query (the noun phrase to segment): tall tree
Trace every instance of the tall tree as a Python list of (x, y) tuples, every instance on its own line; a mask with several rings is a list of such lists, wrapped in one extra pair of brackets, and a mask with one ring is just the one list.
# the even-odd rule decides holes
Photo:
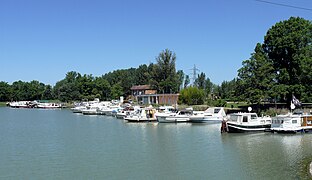
[(0, 101), (10, 101), (12, 97), (12, 91), (11, 87), (7, 82), (1, 81), (0, 84)]
[(205, 90), (204, 88), (206, 96), (209, 96), (212, 92), (213, 84), (207, 76), (207, 79), (205, 81)]
[(157, 63), (153, 67), (153, 71), (152, 76), (151, 85), (160, 92), (167, 93), (174, 93), (178, 91), (178, 85), (177, 87), (178, 81), (178, 77), (176, 71), (175, 65), (176, 59), (176, 54), (168, 49), (167, 49), (163, 51), (162, 51), (156, 59)]
[(311, 91), (307, 86), (307, 84), (301, 84), (301, 82), (306, 82), (306, 80), (310, 81), (312, 77), (307, 77), (303, 76), (304, 72), (303, 67), (307, 67), (307, 65), (311, 64), (311, 53), (307, 53), (306, 54), (307, 50), (311, 50), (312, 42), (312, 22), (299, 17), (291, 17), (290, 19), (277, 23), (272, 27), (268, 31), (264, 39), (264, 45), (263, 43), (264, 50), (267, 54), (272, 63), (274, 68), (275, 78), (276, 83), (279, 85), (279, 89), (283, 91), (286, 90), (285, 94), (286, 98), (289, 103), (293, 93), (298, 97), (306, 91)]
[(205, 83), (206, 77), (205, 73), (201, 72), (202, 73), (198, 74), (198, 76), (195, 80), (195, 86), (196, 86), (200, 89), (205, 89)]
[(243, 67), (238, 70), (238, 81), (240, 81), (240, 88), (236, 88), (234, 89), (243, 91), (236, 93), (241, 95), (251, 103), (259, 103), (263, 100), (269, 98), (272, 92), (272, 88), (275, 83), (274, 80), (274, 71), (273, 66), (267, 55), (265, 53), (260, 43), (258, 43), (255, 48), (255, 52), (254, 52), (249, 60), (242, 61)]
[(187, 88), (190, 83), (190, 79), (189, 75), (187, 75), (185, 76), (184, 85), (184, 89)]
[(184, 74), (183, 70), (179, 70), (177, 71), (178, 81), (178, 91), (179, 91), (183, 88)]

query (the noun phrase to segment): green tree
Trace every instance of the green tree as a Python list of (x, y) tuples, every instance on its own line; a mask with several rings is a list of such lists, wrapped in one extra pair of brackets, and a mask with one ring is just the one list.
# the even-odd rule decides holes
[(114, 84), (112, 87), (111, 91), (111, 95), (112, 99), (119, 99), (121, 95), (122, 96), (123, 95), (123, 91), (122, 87), (120, 83), (116, 83), (118, 84)]
[(177, 71), (178, 81), (178, 91), (179, 91), (183, 88), (184, 74), (183, 70), (179, 70)]
[(12, 91), (11, 87), (7, 82), (1, 81), (0, 84), (0, 101), (10, 101), (12, 97)]
[(186, 104), (189, 105), (197, 105), (202, 104), (204, 103), (204, 99), (205, 95), (204, 94), (204, 90), (196, 87), (189, 87), (180, 91), (179, 102), (180, 103)]
[(95, 80), (95, 84), (96, 86), (97, 92), (100, 96), (99, 98), (103, 100), (108, 100), (110, 99), (110, 95), (111, 87), (109, 83), (105, 78), (101, 77), (100, 78), (96, 78)]
[(46, 85), (44, 89), (44, 91), (42, 95), (42, 99), (48, 100), (52, 100), (53, 98), (52, 90), (52, 86), (50, 85)]
[(13, 82), (11, 88), (12, 86), (12, 100), (16, 101), (27, 100), (28, 100), (27, 90), (28, 88), (26, 83), (20, 80), (18, 81)]
[(200, 89), (205, 89), (205, 83), (206, 77), (205, 73), (201, 72), (202, 73), (198, 74), (198, 76), (195, 80), (195, 86), (196, 86)]
[(187, 75), (185, 76), (184, 85), (184, 89), (187, 88), (190, 83), (190, 79), (189, 75)]
[[(275, 83), (274, 80), (274, 71), (272, 63), (264, 51), (261, 44), (259, 43), (255, 46), (255, 51), (249, 60), (242, 61), (243, 67), (238, 70), (238, 81), (240, 81), (239, 85), (242, 87), (236, 88), (236, 94), (240, 94), (247, 100), (252, 103), (257, 103), (259, 104), (262, 100), (267, 99), (272, 95), (272, 92), (276, 92), (276, 90), (272, 91)], [(231, 86), (234, 86), (235, 82), (234, 84)], [(238, 90), (241, 92), (237, 92)]]
[(81, 96), (80, 89), (81, 91), (81, 86), (79, 83), (78, 79), (81, 79), (81, 75), (78, 73), (74, 71), (72, 71), (67, 73), (65, 78), (62, 80), (57, 82), (55, 86), (53, 88), (53, 92), (56, 98), (62, 101), (64, 101), (81, 100)]
[(302, 93), (310, 93), (311, 91), (309, 88), (310, 84), (302, 84), (307, 82), (311, 82), (312, 76), (305, 76), (306, 70), (311, 63), (311, 53), (307, 52), (311, 50), (312, 40), (312, 26), (311, 22), (302, 18), (298, 17), (292, 17), (287, 20), (277, 23), (272, 27), (268, 31), (264, 39), (264, 45), (263, 43), (264, 50), (267, 54), (272, 63), (274, 68), (275, 77), (276, 85), (277, 83), (279, 88), (277, 89), (281, 91), (280, 96), (286, 95), (280, 99), (286, 99), (289, 103), (293, 93), (298, 97), (302, 96)]
[(173, 93), (178, 92), (178, 84), (179, 84), (175, 66), (176, 58), (176, 54), (171, 51), (167, 49), (162, 52), (159, 55), (156, 59), (157, 63), (153, 67), (151, 83), (152, 87), (159, 91), (157, 92), (169, 93)]
[(149, 84), (149, 81), (151, 77), (150, 73), (149, 68), (146, 64), (142, 64), (144, 65), (141, 65), (137, 68), (135, 73), (136, 73), (135, 77), (136, 76), (135, 80), (136, 78), (135, 84), (138, 85), (144, 85)]
[(206, 96), (210, 95), (212, 92), (213, 84), (207, 76), (207, 79), (205, 81), (205, 90), (204, 88)]

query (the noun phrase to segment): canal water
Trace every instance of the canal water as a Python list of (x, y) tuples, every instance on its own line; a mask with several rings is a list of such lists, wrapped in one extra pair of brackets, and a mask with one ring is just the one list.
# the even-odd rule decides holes
[(86, 116), (73, 113), (69, 110), (17, 109), (2, 107), (0, 111), (0, 179), (308, 179), (307, 172), (308, 163), (312, 160), (312, 134), (283, 135), (267, 133), (251, 134), (220, 134), (220, 124), (193, 124), (189, 123), (175, 124), (141, 123), (128, 123), (122, 120), (104, 116)]

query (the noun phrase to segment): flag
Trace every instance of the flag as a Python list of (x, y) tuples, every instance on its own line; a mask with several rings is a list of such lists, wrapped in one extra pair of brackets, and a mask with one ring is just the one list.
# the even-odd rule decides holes
[(293, 95), (292, 96), (292, 103), (296, 106), (301, 106), (301, 102)]

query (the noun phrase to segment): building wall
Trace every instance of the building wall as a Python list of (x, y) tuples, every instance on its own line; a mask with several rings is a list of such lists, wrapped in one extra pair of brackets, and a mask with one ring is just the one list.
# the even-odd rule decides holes
[(146, 95), (141, 95), (137, 96), (138, 102), (144, 104), (159, 104), (174, 105), (178, 103), (178, 98), (179, 94), (144, 94)]

